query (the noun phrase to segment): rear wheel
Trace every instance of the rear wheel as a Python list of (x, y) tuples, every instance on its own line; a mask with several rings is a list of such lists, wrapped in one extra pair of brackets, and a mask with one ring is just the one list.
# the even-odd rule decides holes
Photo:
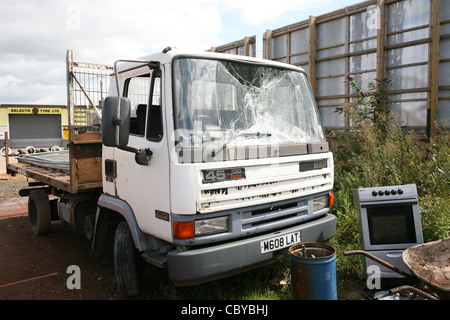
[(50, 231), (51, 223), (51, 208), (49, 199), (47, 193), (43, 190), (34, 190), (29, 193), (28, 208), (28, 212), (31, 228), (34, 234), (38, 235), (42, 235), (46, 234)]
[(144, 276), (144, 262), (138, 250), (136, 249), (132, 235), (127, 222), (120, 222), (117, 227), (115, 235), (114, 248), (115, 277), (118, 289), (122, 296), (129, 297), (138, 295), (142, 292)]
[(85, 235), (89, 240), (93, 240), (94, 232), (95, 228), (95, 224), (96, 216), (94, 215), (89, 215), (85, 217), (84, 222), (84, 229)]

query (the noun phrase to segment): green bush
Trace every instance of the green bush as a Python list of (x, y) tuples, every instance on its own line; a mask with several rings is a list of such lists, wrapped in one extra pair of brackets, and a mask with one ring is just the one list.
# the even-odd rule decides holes
[(420, 198), (419, 202), (422, 224), (423, 235), (425, 242), (428, 242), (449, 237), (450, 229), (450, 200), (447, 193), (447, 196), (442, 197), (432, 194)]

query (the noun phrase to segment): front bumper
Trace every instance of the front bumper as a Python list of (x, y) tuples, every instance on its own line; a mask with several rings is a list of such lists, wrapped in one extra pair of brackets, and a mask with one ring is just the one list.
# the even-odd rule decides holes
[(245, 239), (203, 248), (184, 251), (171, 251), (168, 255), (168, 266), (170, 279), (178, 286), (185, 286), (194, 285), (214, 280), (253, 269), (276, 261), (277, 257), (288, 252), (288, 247), (277, 251), (261, 254), (260, 243), (265, 240), (300, 230), (302, 242), (322, 242), (331, 238), (335, 235), (336, 227), (336, 219), (334, 215), (327, 214), (324, 216), (312, 221), (306, 222), (290, 228)]

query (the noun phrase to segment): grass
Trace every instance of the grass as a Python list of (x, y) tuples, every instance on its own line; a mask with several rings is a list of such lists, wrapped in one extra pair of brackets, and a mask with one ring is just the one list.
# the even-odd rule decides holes
[(280, 262), (248, 272), (218, 280), (194, 286), (184, 287), (177, 287), (170, 282), (167, 270), (163, 270), (149, 266), (146, 270), (147, 287), (144, 294), (138, 297), (140, 299), (160, 299), (183, 300), (287, 300), (292, 299), (292, 294), (288, 282), (290, 277), (289, 266), (289, 260), (287, 256), (281, 258)]

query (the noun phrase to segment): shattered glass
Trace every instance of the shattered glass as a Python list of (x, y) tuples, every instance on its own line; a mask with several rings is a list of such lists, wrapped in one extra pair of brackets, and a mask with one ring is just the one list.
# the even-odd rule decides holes
[(225, 61), (191, 58), (180, 58), (174, 62), (175, 88), (175, 123), (178, 134), (176, 141), (186, 147), (204, 147), (213, 143), (221, 149), (231, 145), (240, 146), (266, 144), (305, 143), (325, 141), (317, 110), (306, 76), (302, 73), (294, 70), (284, 69), (233, 61)]

